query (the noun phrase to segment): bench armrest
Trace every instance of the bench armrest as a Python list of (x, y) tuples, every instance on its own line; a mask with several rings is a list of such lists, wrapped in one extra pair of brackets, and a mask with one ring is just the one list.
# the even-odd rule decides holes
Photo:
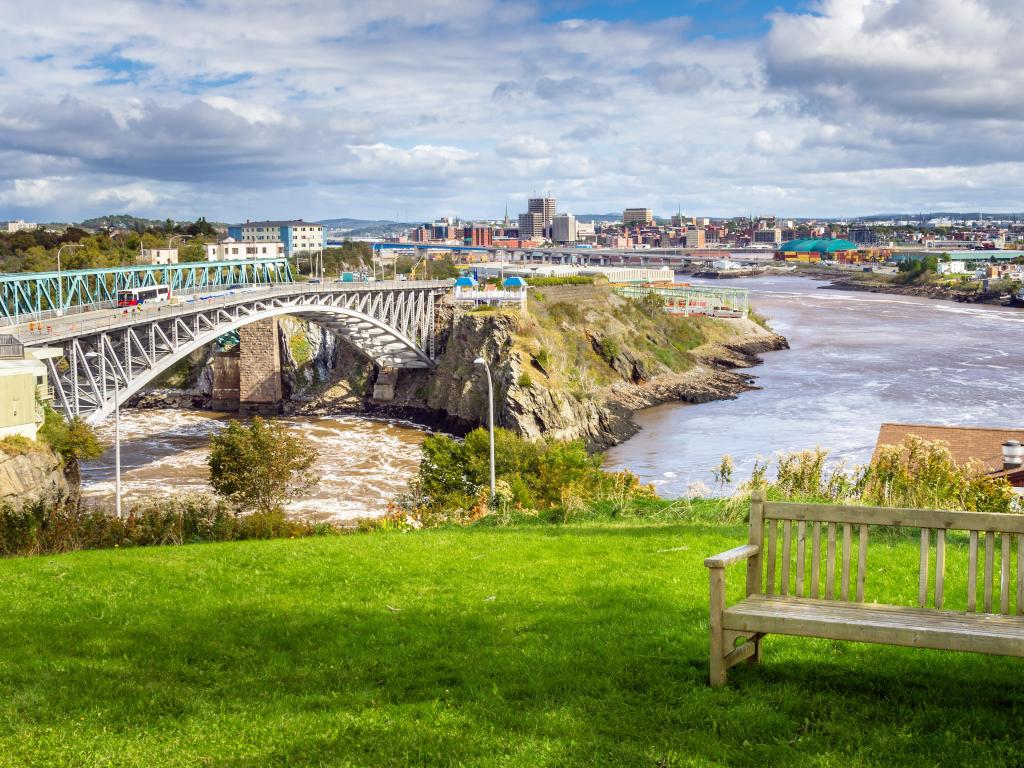
[(760, 549), (757, 545), (745, 544), (704, 560), (704, 564), (708, 569), (724, 568), (729, 565), (745, 560), (758, 554)]

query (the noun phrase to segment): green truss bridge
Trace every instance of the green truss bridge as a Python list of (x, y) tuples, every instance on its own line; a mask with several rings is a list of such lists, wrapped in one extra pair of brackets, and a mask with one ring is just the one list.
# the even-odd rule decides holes
[(198, 262), (169, 265), (137, 265), (107, 268), (30, 273), (12, 273), (0, 275), (0, 324), (15, 324), (73, 313), (89, 312), (115, 306), (117, 291), (167, 285), (173, 294), (189, 294), (235, 286), (256, 286), (293, 282), (293, 277), (288, 260), (282, 257), (270, 259)]

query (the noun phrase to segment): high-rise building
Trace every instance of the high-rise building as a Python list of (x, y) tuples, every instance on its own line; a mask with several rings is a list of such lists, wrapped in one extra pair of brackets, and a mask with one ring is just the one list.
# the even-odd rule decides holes
[(524, 240), (530, 240), (543, 238), (546, 224), (542, 213), (538, 212), (531, 212), (520, 214), (518, 218), (519, 223), (518, 234), (519, 239)]
[(576, 243), (578, 239), (577, 223), (575, 218), (572, 214), (564, 213), (555, 215), (552, 222), (552, 240), (557, 243), (564, 244)]
[(544, 197), (540, 198), (532, 198), (528, 200), (528, 213), (536, 213), (542, 216), (544, 226), (549, 226), (552, 222), (556, 212), (556, 200), (552, 197)]
[(634, 224), (639, 224), (645, 226), (652, 224), (654, 219), (652, 210), (645, 208), (626, 208), (623, 213), (623, 224), (628, 227)]

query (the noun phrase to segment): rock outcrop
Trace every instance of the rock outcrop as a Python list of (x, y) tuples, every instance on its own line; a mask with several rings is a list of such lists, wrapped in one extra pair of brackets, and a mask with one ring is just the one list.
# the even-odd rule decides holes
[(60, 457), (44, 444), (34, 444), (31, 449), (21, 450), (6, 450), (0, 444), (0, 501), (8, 502), (21, 500), (59, 492), (64, 494), (69, 490)]

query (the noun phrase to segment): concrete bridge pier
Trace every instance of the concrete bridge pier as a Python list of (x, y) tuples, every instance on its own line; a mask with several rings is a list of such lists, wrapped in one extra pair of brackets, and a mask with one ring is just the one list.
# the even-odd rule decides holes
[(242, 326), (239, 330), (239, 412), (244, 415), (281, 413), (283, 394), (278, 327), (278, 321), (275, 317), (261, 320)]

